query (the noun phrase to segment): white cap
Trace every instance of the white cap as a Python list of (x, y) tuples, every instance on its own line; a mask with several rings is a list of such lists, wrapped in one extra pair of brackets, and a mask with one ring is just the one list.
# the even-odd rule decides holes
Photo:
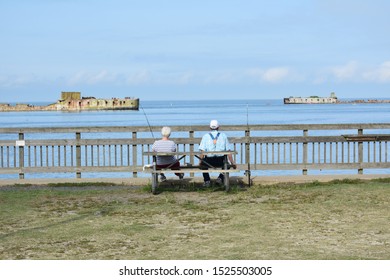
[(217, 120), (211, 120), (210, 124), (210, 128), (212, 129), (216, 129), (219, 128), (219, 124)]

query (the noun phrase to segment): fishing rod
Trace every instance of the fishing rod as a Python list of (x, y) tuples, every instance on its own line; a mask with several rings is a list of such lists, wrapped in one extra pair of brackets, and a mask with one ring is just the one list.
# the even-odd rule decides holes
[[(248, 186), (251, 187), (251, 170), (250, 165), (249, 152), (250, 148), (248, 146), (248, 153), (246, 155), (249, 157), (246, 157), (247, 163), (247, 169), (244, 174), (247, 176), (248, 180)], [(247, 128), (248, 138), (249, 136), (250, 131), (249, 128), (249, 105), (247, 102), (247, 115), (246, 113)], [(250, 141), (248, 141), (247, 145), (250, 145)]]
[(154, 139), (155, 139), (152, 129), (149, 122), (148, 118), (144, 109), (142, 106), (140, 106), (143, 112), (145, 117), (150, 131), (153, 138)]

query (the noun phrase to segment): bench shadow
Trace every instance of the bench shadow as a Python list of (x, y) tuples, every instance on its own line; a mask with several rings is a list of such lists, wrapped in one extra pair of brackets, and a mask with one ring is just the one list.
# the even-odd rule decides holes
[[(215, 184), (215, 180), (212, 179), (212, 185), (205, 187), (202, 181), (196, 181), (192, 178), (184, 178), (180, 180), (176, 178), (167, 178), (167, 180), (163, 182), (159, 182), (156, 191), (156, 195), (165, 192), (188, 192), (205, 191), (214, 192), (218, 191), (225, 192), (225, 186), (221, 185)], [(229, 182), (231, 191), (241, 191), (245, 190), (248, 186), (241, 177), (230, 176), (230, 180)]]

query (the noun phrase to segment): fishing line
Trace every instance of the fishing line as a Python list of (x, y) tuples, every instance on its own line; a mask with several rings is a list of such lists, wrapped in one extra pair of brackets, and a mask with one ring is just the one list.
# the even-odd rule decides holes
[(140, 106), (143, 112), (145, 117), (150, 131), (153, 138), (154, 140), (155, 138), (149, 122), (148, 118), (144, 109), (142, 106)]
[(247, 102), (247, 114), (246, 118), (247, 122), (247, 127), (249, 131), (249, 105)]

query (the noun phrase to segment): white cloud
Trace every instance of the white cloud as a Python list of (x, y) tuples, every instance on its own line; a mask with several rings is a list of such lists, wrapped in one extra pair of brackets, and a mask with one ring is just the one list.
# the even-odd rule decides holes
[(351, 61), (343, 65), (337, 66), (329, 68), (321, 72), (318, 76), (314, 78), (314, 83), (319, 84), (324, 83), (330, 80), (335, 79), (339, 82), (360, 82), (362, 81), (376, 83), (385, 83), (390, 82), (390, 61), (386, 61), (378, 66), (371, 67), (366, 65), (362, 65), (356, 61)]
[(284, 80), (289, 77), (290, 73), (290, 69), (286, 67), (278, 67), (276, 68), (272, 68), (268, 69), (263, 73), (262, 78), (264, 81), (273, 83), (278, 82)]
[(265, 69), (258, 68), (254, 68), (247, 71), (248, 75), (260, 81), (272, 83), (275, 83), (289, 81), (294, 81), (302, 78), (303, 77), (299, 78), (297, 74), (296, 74), (288, 67), (275, 67), (271, 68)]
[(390, 61), (386, 61), (374, 69), (367, 71), (364, 73), (363, 74), (364, 79), (368, 80), (369, 81), (384, 83), (390, 82)]
[(39, 82), (42, 82), (42, 80), (32, 74), (30, 75), (25, 74), (27, 75), (6, 75), (0, 76), (0, 86), (4, 88), (12, 88), (28, 86), (28, 85)]
[(147, 70), (140, 70), (140, 71), (127, 75), (126, 79), (126, 83), (129, 85), (137, 85), (144, 84), (152, 81), (152, 77), (151, 73)]
[(105, 70), (100, 71), (100, 72), (90, 76), (88, 80), (86, 81), (90, 84), (95, 84), (105, 82), (112, 82), (116, 80), (117, 79), (117, 75), (115, 73), (111, 73)]
[(344, 65), (333, 67), (330, 71), (332, 76), (334, 76), (337, 80), (342, 81), (344, 81), (354, 79), (358, 76), (358, 72), (359, 68), (358, 63), (355, 61), (351, 61)]
[(162, 84), (169, 84), (173, 85), (178, 84), (186, 84), (190, 83), (193, 78), (193, 74), (186, 72), (152, 72), (145, 69), (141, 69), (141, 70), (124, 73), (117, 73), (111, 72), (104, 70), (96, 73), (86, 72), (84, 71), (76, 73), (76, 74), (67, 80), (70, 85), (77, 85), (82, 84), (95, 85), (105, 83), (128, 85)]
[(104, 83), (116, 82), (118, 79), (118, 74), (110, 72), (106, 70), (101, 70), (100, 72), (94, 73), (89, 72), (81, 71), (77, 73), (73, 76), (68, 79), (68, 84), (73, 85), (77, 85), (87, 83), (85, 84), (94, 85)]
[(269, 83), (277, 83), (281, 82), (302, 80), (302, 76), (301, 78), (288, 67), (275, 67), (266, 69), (256, 68), (245, 70), (201, 71), (203, 72), (183, 71), (156, 71), (152, 72), (146, 69), (132, 72), (119, 74), (110, 72), (105, 70), (95, 73), (81, 71), (68, 79), (68, 84), (73, 85), (85, 84), (94, 85), (104, 83), (110, 83), (132, 85), (143, 85), (147, 84), (164, 85), (187, 85), (191, 83), (210, 84), (237, 84), (246, 83), (251, 80)]
[(38, 76), (34, 73), (30, 74), (5, 74), (0, 73), (0, 88), (6, 89), (13, 88), (24, 88), (22, 87), (57, 85), (64, 86), (96, 85), (131, 86), (154, 85), (170, 85), (174, 86), (193, 85), (245, 85), (253, 83), (267, 83), (271, 84), (286, 83), (307, 83), (310, 76), (313, 84), (324, 84), (332, 81), (354, 83), (360, 83), (364, 82), (373, 84), (390, 83), (390, 60), (377, 65), (364, 65), (357, 61), (350, 61), (340, 65), (326, 68), (309, 70), (305, 73), (297, 71), (291, 67), (285, 66), (264, 68), (260, 67), (244, 69), (240, 68), (226, 69), (187, 69), (183, 70), (175, 69), (123, 69), (117, 72), (103, 69), (99, 71), (81, 71), (61, 77)]
[(234, 84), (238, 82), (240, 82), (242, 74), (241, 75), (238, 71), (226, 70), (222, 70), (224, 71), (219, 71), (208, 73), (203, 73), (198, 75), (201, 77), (201, 82), (205, 83), (206, 84)]

